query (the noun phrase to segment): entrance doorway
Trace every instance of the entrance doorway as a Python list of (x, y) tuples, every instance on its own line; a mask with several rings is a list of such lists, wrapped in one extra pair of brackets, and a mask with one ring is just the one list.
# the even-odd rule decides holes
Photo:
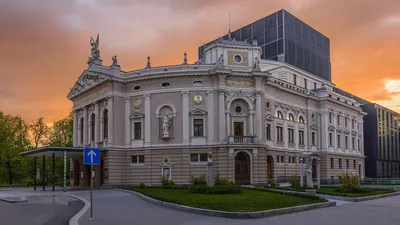
[(239, 152), (235, 157), (235, 180), (236, 184), (250, 184), (250, 177), (251, 173), (250, 162), (250, 158), (248, 154), (244, 152)]
[(268, 157), (267, 155), (267, 179), (269, 180), (273, 179), (273, 157), (269, 155)]
[(312, 178), (315, 179), (317, 178), (317, 166), (316, 159), (313, 159), (312, 162)]
[(74, 186), (79, 186), (80, 182), (80, 167), (79, 160), (74, 160), (73, 176), (74, 178)]
[(234, 136), (243, 136), (244, 134), (244, 123), (242, 122), (234, 122)]

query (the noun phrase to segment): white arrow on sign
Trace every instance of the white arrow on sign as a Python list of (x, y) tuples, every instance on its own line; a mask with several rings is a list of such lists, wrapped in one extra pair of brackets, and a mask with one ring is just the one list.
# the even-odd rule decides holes
[(88, 154), (89, 157), (90, 155), (91, 159), (91, 163), (93, 163), (93, 155), (96, 156), (96, 154), (92, 149)]

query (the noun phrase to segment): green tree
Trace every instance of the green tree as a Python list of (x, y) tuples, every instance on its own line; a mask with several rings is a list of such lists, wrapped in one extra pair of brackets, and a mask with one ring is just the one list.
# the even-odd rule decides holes
[(29, 126), (31, 132), (33, 137), (34, 144), (34, 148), (38, 148), (40, 144), (42, 146), (47, 144), (47, 138), (50, 131), (50, 128), (45, 124), (44, 119), (45, 118), (41, 117), (39, 118)]
[(73, 145), (73, 116), (71, 111), (68, 116), (66, 118), (56, 121), (53, 126), (50, 130), (49, 136), (49, 140), (48, 144), (51, 146), (66, 147), (72, 147)]

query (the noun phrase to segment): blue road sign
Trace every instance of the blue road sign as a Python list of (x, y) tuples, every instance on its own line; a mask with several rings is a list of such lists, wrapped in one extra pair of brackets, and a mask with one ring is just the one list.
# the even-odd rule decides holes
[(84, 148), (83, 155), (83, 160), (85, 165), (90, 164), (96, 165), (100, 164), (100, 150), (97, 148)]

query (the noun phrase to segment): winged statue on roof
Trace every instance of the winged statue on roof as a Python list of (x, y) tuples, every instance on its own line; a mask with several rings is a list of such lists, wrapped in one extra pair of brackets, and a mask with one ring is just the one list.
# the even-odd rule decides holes
[(95, 60), (99, 60), (100, 59), (99, 42), (99, 35), (98, 33), (96, 40), (96, 41), (91, 37), (90, 43), (91, 47), (91, 57), (89, 59), (90, 62)]

